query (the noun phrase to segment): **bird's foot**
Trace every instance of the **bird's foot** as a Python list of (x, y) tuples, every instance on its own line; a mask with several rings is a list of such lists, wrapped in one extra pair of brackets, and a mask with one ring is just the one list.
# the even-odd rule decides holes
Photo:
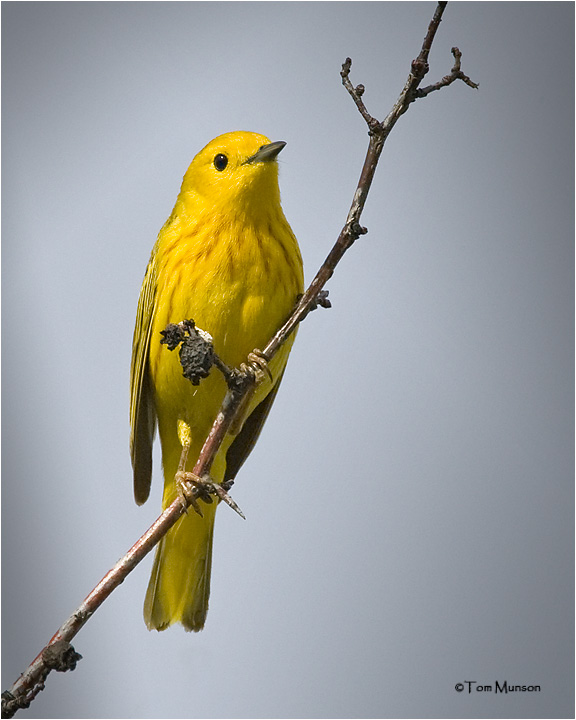
[(229, 494), (228, 491), (232, 485), (231, 481), (220, 485), (212, 480), (209, 475), (204, 476), (201, 478), (191, 472), (186, 472), (180, 471), (176, 473), (176, 480), (179, 494), (185, 506), (185, 511), (190, 504), (201, 517), (203, 516), (197, 500), (200, 499), (209, 504), (213, 502), (212, 494), (227, 504), (244, 519), (246, 518), (239, 507)]
[(200, 499), (209, 504), (213, 502), (212, 498), (209, 491), (206, 486), (211, 482), (208, 476), (208, 483), (193, 473), (184, 471), (178, 471), (175, 477), (178, 493), (184, 507), (185, 513), (190, 505), (197, 514), (203, 517), (203, 514), (197, 501)]
[(253, 373), (257, 385), (262, 383), (267, 378), (273, 383), (273, 377), (268, 365), (268, 358), (260, 349), (255, 349), (249, 353), (247, 358), (248, 362), (241, 364), (240, 369), (244, 372)]

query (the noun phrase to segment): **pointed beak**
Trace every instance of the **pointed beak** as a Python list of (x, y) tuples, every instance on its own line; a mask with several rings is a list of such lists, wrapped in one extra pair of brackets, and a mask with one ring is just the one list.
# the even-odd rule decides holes
[(263, 146), (253, 155), (246, 160), (245, 160), (243, 164), (250, 164), (273, 161), (285, 146), (286, 142), (282, 141), (278, 141)]

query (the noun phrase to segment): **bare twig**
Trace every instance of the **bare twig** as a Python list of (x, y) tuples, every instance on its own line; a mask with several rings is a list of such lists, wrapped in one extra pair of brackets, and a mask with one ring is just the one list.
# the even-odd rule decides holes
[[(327, 305), (326, 293), (323, 289), (344, 254), (359, 236), (368, 231), (359, 223), (384, 143), (399, 118), (415, 100), (461, 79), (471, 87), (477, 87), (460, 69), (460, 52), (453, 48), (455, 63), (451, 73), (436, 84), (420, 90), (419, 85), (428, 71), (428, 56), (447, 2), (439, 2), (429, 26), (418, 57), (412, 62), (410, 74), (398, 99), (387, 117), (381, 122), (370, 115), (362, 99), (364, 86), (353, 86), (349, 78), (352, 60), (347, 58), (341, 69), (342, 81), (368, 126), (369, 144), (363, 167), (346, 221), (335, 244), (307, 290), (298, 301), (293, 312), (264, 348), (262, 356), (269, 361), (308, 313), (318, 305)], [(78, 657), (69, 643), (96, 610), (176, 522), (190, 504), (207, 492), (202, 483), (189, 483), (184, 494), (178, 497), (98, 584), (74, 613), (69, 617), (9, 691), (3, 694), (3, 717), (12, 717), (18, 709), (27, 707), (44, 685), (45, 680), (51, 669), (74, 669), (72, 665), (54, 668), (47, 659), (47, 651), (56, 647), (67, 647), (70, 657)], [(209, 475), (212, 463), (223, 441), (247, 395), (254, 387), (256, 374), (249, 364), (246, 371), (235, 375), (192, 472), (196, 478), (204, 478)], [(234, 506), (225, 488), (219, 496)], [(179, 472), (183, 480), (187, 482), (186, 473)], [(180, 472), (185, 467), (181, 461)]]
[(461, 80), (470, 87), (475, 89), (479, 89), (479, 84), (474, 82), (466, 75), (461, 71), (461, 61), (462, 53), (457, 47), (453, 47), (451, 51), (455, 59), (454, 65), (449, 75), (444, 76), (439, 82), (417, 90), (415, 95), (415, 99), (425, 97), (432, 92), (438, 90), (451, 84), (456, 80)]
[(353, 86), (349, 79), (349, 75), (352, 62), (351, 58), (347, 58), (343, 65), (340, 73), (342, 78), (342, 82), (348, 91), (357, 106), (359, 111), (369, 127), (371, 127), (379, 124), (377, 119), (371, 116), (361, 98), (365, 91), (364, 85)]

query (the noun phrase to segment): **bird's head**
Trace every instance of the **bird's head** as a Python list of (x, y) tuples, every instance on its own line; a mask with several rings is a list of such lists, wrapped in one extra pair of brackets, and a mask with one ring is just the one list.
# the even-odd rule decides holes
[(224, 134), (214, 139), (196, 155), (189, 167), (183, 181), (181, 195), (199, 200), (206, 206), (223, 211), (234, 209), (239, 212), (246, 211), (252, 213), (258, 208), (263, 208), (271, 203), (279, 203), (277, 154), (286, 146), (284, 142), (271, 142), (266, 136), (250, 132), (237, 131)]

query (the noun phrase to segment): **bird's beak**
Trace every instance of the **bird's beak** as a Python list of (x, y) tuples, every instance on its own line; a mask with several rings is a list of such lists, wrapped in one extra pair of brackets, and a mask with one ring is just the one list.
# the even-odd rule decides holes
[(252, 156), (245, 160), (243, 164), (250, 164), (273, 161), (285, 146), (286, 142), (282, 141), (278, 141), (263, 146)]

